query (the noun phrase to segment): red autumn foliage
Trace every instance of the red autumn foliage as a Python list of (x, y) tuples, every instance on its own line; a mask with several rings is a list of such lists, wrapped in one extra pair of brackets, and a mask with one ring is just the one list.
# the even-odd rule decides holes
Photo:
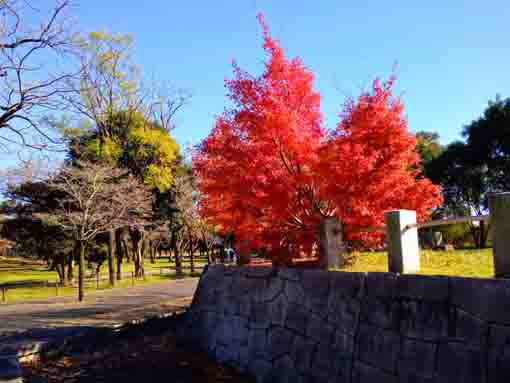
[(268, 247), (275, 255), (289, 252), (295, 257), (300, 251), (308, 251), (317, 240), (317, 228), (321, 217), (335, 215), (345, 223), (347, 238), (374, 242), (381, 239), (379, 233), (362, 234), (352, 231), (354, 227), (383, 224), (385, 210), (405, 208), (416, 210), (421, 218), (441, 202), (440, 189), (418, 174), (418, 156), (415, 150), (415, 138), (408, 130), (400, 100), (392, 95), (393, 78), (386, 82), (374, 81), (372, 88), (345, 104), (340, 122), (335, 130), (328, 132), (323, 126), (323, 118), (320, 109), (320, 94), (313, 89), (314, 76), (298, 58), (290, 59), (286, 58), (280, 44), (270, 36), (268, 28), (261, 16), (259, 17), (264, 33), (264, 48), (269, 57), (262, 75), (254, 77), (234, 64), (234, 78), (225, 81), (233, 106), (218, 118), (212, 131), (194, 154), (194, 169), (199, 181), (202, 214), (226, 231), (233, 230), (240, 245), (247, 247)]

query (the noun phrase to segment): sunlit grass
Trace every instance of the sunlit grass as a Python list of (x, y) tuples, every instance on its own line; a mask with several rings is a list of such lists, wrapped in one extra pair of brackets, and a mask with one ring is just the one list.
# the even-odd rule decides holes
[[(59, 296), (69, 296), (78, 295), (78, 290), (77, 285), (72, 287), (58, 287), (53, 286), (49, 287), (33, 287), (9, 289), (5, 291), (6, 297), (6, 303), (36, 300), (41, 300), (49, 298), (53, 298)], [(108, 281), (104, 280), (100, 281), (99, 288), (97, 287), (96, 282), (87, 281), (85, 288), (85, 296), (92, 293), (109, 290), (113, 288), (128, 288), (136, 286), (173, 280), (178, 278), (173, 274), (165, 274), (161, 276), (159, 275), (150, 276), (143, 279), (138, 278), (133, 281), (131, 278), (126, 278), (121, 281), (117, 281), (114, 287), (109, 286)], [(196, 273), (185, 272), (183, 277), (197, 277), (201, 273)], [(2, 294), (0, 291), (0, 303), (2, 300)]]
[[(47, 282), (50, 286), (20, 287), (4, 290), (6, 302), (16, 302), (32, 300), (39, 300), (58, 296), (77, 295), (77, 286), (69, 287), (56, 287), (55, 283), (58, 279), (58, 274), (54, 271), (49, 270), (45, 263), (21, 258), (0, 257), (0, 285), (8, 283), (25, 282)], [(174, 270), (175, 262), (169, 262), (168, 258), (158, 258), (154, 264), (149, 260), (145, 260), (145, 269), (148, 275), (143, 279), (138, 277), (134, 281), (134, 285), (154, 283), (176, 279), (176, 275)], [(99, 286), (97, 279), (86, 280), (86, 294), (97, 291), (111, 289), (107, 280), (108, 272), (107, 265), (103, 264), (100, 275)], [(130, 275), (134, 270), (134, 263), (122, 263), (123, 281), (116, 281), (115, 288), (126, 288), (133, 286), (133, 279)], [(199, 276), (201, 269), (197, 268), (206, 264), (203, 260), (195, 261), (196, 272), (191, 274), (189, 268), (189, 259), (184, 259), (183, 263), (184, 269), (184, 277)], [(0, 304), (4, 298), (0, 290)], [(86, 276), (91, 275), (91, 270), (87, 270)], [(75, 279), (77, 276), (77, 269), (75, 269)]]
[[(487, 278), (494, 277), (494, 269), (492, 249), (484, 249), (480, 250), (475, 249), (471, 250), (440, 251), (424, 250), (421, 251), (421, 270), (418, 274), (431, 275), (443, 275)], [(352, 263), (342, 269), (342, 271), (365, 272), (388, 272), (388, 267), (387, 252), (363, 252), (352, 258)]]

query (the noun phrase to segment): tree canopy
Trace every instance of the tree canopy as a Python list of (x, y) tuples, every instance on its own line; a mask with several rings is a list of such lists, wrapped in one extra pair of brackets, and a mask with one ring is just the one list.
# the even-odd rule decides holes
[[(296, 255), (299, 251), (311, 248), (317, 239), (317, 228), (321, 217), (336, 216), (349, 226), (381, 224), (384, 210), (399, 208), (409, 208), (417, 211), (423, 217), (441, 202), (440, 189), (425, 178), (418, 179), (416, 141), (413, 135), (408, 132), (402, 103), (391, 94), (392, 80), (385, 82), (375, 81), (371, 89), (362, 93), (358, 99), (348, 101), (344, 106), (340, 122), (335, 130), (327, 131), (324, 126), (320, 105), (320, 95), (313, 87), (314, 75), (299, 58), (288, 59), (278, 41), (272, 38), (261, 15), (260, 20), (263, 30), (263, 46), (268, 56), (261, 76), (253, 76), (234, 64), (234, 78), (225, 82), (233, 106), (218, 118), (212, 132), (201, 144), (195, 154), (194, 167), (201, 195), (201, 210), (203, 215), (222, 227), (224, 231), (234, 231), (241, 246), (250, 247), (268, 246), (274, 254), (288, 249)], [(352, 240), (360, 237), (347, 228), (347, 234)], [(373, 239), (375, 235), (364, 235)]]

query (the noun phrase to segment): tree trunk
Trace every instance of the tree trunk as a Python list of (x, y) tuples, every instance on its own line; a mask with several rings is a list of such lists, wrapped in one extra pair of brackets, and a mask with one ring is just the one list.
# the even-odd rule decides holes
[(122, 229), (118, 229), (118, 230), (115, 237), (116, 245), (116, 258), (117, 262), (116, 273), (117, 271), (116, 277), (117, 281), (121, 281), (122, 279), (122, 264), (125, 252), (125, 248), (123, 248), (122, 243), (123, 245), (122, 236), (123, 238), (123, 233)]
[(151, 264), (155, 264), (156, 262), (155, 258), (156, 256), (156, 251), (157, 251), (153, 243), (149, 242), (150, 260)]
[(190, 236), (189, 240), (190, 244), (189, 243), (190, 259), (190, 272), (193, 274), (195, 271), (194, 258), (194, 251), (193, 244), (191, 236)]
[(181, 277), (183, 276), (182, 267), (182, 262), (181, 258), (180, 249), (179, 250), (177, 245), (174, 250), (175, 265), (176, 269), (176, 273), (177, 277)]
[(472, 235), (475, 247), (476, 248), (480, 249), (481, 248), (480, 239), (480, 228), (475, 226), (471, 224), (470, 227), (471, 235)]
[(69, 256), (68, 255), (67, 266), (67, 280), (69, 284), (72, 284), (74, 279), (74, 262), (77, 252), (76, 245), (73, 249), (73, 250)]
[(79, 242), (79, 274), (78, 299), (81, 303), (83, 301), (84, 297), (84, 283), (85, 263), (85, 250), (86, 252), (85, 245), (86, 247), (85, 241), (81, 240)]
[(343, 228), (341, 222), (335, 217), (323, 217), (320, 226), (320, 258), (319, 262), (321, 267), (327, 270), (331, 268), (339, 268), (345, 265), (344, 257), (345, 255), (345, 250), (343, 244)]
[(65, 270), (65, 264), (63, 263), (59, 263), (55, 265), (55, 268), (57, 272), (59, 279), (61, 285), (66, 285)]
[(482, 220), (481, 222), (480, 220), (480, 248), (485, 248), (487, 243), (488, 231), (488, 225), (486, 225), (486, 222)]
[(133, 258), (135, 269), (135, 277), (143, 277), (144, 273), (144, 237), (143, 232), (137, 230), (137, 232), (133, 231), (131, 237), (133, 245)]
[(115, 237), (115, 230), (111, 229), (109, 233), (108, 259), (108, 263), (109, 281), (110, 286), (114, 286), (115, 284), (115, 267), (114, 256), (116, 251), (115, 246), (116, 246)]

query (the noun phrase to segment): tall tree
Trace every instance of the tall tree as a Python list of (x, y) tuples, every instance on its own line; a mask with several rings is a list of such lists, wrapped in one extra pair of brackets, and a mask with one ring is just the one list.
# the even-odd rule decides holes
[(475, 166), (486, 168), (491, 191), (510, 191), (510, 98), (504, 99), (497, 97), (494, 101), (491, 101), (481, 117), (467, 125), (464, 129), (463, 134), (466, 139), (468, 148), (471, 155), (471, 163)]
[[(81, 58), (82, 66), (80, 82), (74, 83), (74, 93), (69, 100), (77, 114), (88, 121), (89, 128), (70, 134), (70, 151), (71, 159), (85, 159), (89, 161), (113, 164), (128, 169), (157, 193), (166, 193), (172, 184), (174, 166), (179, 154), (179, 147), (169, 133), (173, 128), (173, 117), (188, 100), (188, 95), (183, 92), (171, 92), (168, 87), (145, 87), (141, 80), (139, 71), (131, 58), (133, 39), (128, 35), (112, 34), (104, 31), (90, 33), (82, 42), (83, 53)], [(115, 232), (111, 231), (109, 250), (109, 264), (113, 265), (113, 252), (116, 248), (118, 260), (117, 267), (121, 267), (122, 249), (126, 250), (115, 238)], [(129, 232), (137, 254), (141, 253), (145, 241), (143, 232), (133, 228)], [(143, 258), (136, 254), (135, 258), (136, 274), (143, 275)], [(110, 281), (114, 283), (113, 266), (110, 269)]]
[(440, 202), (439, 189), (425, 179), (417, 180), (417, 155), (415, 151), (416, 140), (407, 130), (407, 124), (402, 115), (402, 104), (391, 95), (391, 82), (383, 84), (376, 82), (370, 92), (365, 92), (355, 101), (348, 102), (344, 110), (342, 121), (334, 132), (327, 132), (323, 127), (319, 93), (313, 89), (313, 74), (305, 68), (301, 60), (286, 58), (280, 44), (270, 36), (268, 28), (260, 16), (264, 34), (264, 48), (269, 57), (261, 76), (253, 76), (234, 65), (235, 78), (225, 82), (233, 105), (217, 120), (212, 132), (202, 143), (195, 154), (194, 167), (199, 183), (202, 213), (225, 231), (234, 231), (241, 247), (254, 247), (267, 246), (274, 256), (297, 255), (303, 251), (309, 251), (317, 241), (317, 227), (322, 217), (335, 215), (351, 226), (380, 223), (383, 219), (382, 211), (393, 208), (414, 208), (423, 216), (434, 206)]
[[(430, 162), (427, 166), (427, 173), (430, 178), (442, 186), (444, 202), (437, 213), (444, 217), (453, 216), (481, 215), (486, 213), (488, 208), (488, 194), (491, 190), (490, 176), (486, 165), (476, 163), (475, 154), (471, 151), (470, 146), (459, 141), (448, 145), (439, 157)], [(468, 227), (471, 232), (475, 246), (480, 248), (486, 245), (488, 233), (488, 228), (483, 220), (478, 224), (469, 223)]]

